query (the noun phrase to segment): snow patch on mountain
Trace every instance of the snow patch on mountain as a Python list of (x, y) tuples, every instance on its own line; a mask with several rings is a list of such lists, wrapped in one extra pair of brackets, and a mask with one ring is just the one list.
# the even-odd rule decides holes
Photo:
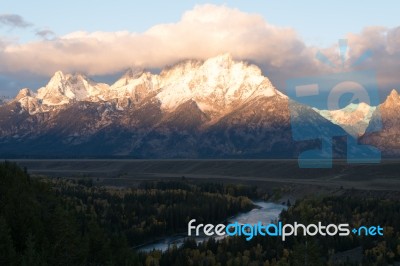
[(316, 111), (322, 116), (330, 121), (335, 124), (339, 125), (351, 135), (357, 137), (358, 137), (365, 133), (370, 121), (372, 116), (376, 109), (376, 106), (371, 106), (363, 102), (355, 104), (356, 103), (351, 103), (342, 109), (334, 110), (320, 110), (313, 108)]

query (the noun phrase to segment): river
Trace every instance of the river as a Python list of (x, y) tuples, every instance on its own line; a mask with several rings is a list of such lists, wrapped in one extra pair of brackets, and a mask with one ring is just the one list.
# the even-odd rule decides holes
[[(239, 214), (228, 219), (227, 221), (228, 223), (237, 222), (241, 224), (255, 224), (260, 221), (264, 223), (264, 224), (272, 222), (277, 221), (282, 210), (288, 208), (284, 205), (271, 202), (261, 201), (253, 202), (257, 207), (248, 212)], [(178, 247), (182, 245), (187, 236), (177, 236), (175, 237), (167, 237), (157, 242), (145, 245), (139, 248), (138, 251), (147, 252), (154, 250), (158, 250), (165, 251), (171, 246), (175, 244)], [(206, 241), (210, 237), (203, 236), (199, 237), (196, 237), (196, 242), (198, 243)], [(227, 236), (221, 236), (219, 237), (214, 237), (217, 241), (224, 238)]]

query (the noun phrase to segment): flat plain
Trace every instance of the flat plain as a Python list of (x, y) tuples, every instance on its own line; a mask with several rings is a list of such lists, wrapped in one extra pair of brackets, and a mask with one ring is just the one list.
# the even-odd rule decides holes
[(349, 164), (345, 161), (339, 160), (334, 161), (332, 168), (322, 169), (318, 168), (314, 169), (299, 168), (297, 160), (162, 160), (112, 159), (19, 159), (15, 160), (21, 167), (26, 167), (29, 173), (34, 176), (42, 176), (72, 178), (94, 178), (100, 185), (127, 186), (132, 186), (144, 180), (154, 180), (174, 178), (202, 179), (214, 181), (229, 181), (243, 183), (255, 183), (297, 185), (306, 187), (313, 186), (335, 189), (339, 187), (348, 189), (352, 188), (362, 190), (385, 190), (400, 191), (400, 160), (385, 160), (377, 164)]

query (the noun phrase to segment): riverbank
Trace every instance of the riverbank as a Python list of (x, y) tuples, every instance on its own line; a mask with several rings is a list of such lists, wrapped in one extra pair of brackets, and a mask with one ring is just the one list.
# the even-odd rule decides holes
[[(261, 201), (254, 202), (256, 207), (249, 211), (250, 212), (240, 213), (227, 219), (227, 224), (232, 223), (238, 222), (240, 224), (257, 224), (259, 221), (265, 224), (277, 221), (282, 210), (286, 209), (288, 207), (286, 205), (278, 204), (273, 202)], [(180, 247), (188, 237), (187, 233), (186, 235), (176, 235), (171, 237), (167, 237), (163, 239), (153, 243), (146, 245), (140, 246), (137, 250), (141, 252), (149, 252), (154, 250), (158, 250), (164, 252), (166, 251), (174, 245)], [(211, 238), (204, 235), (193, 238), (197, 243), (201, 243)], [(228, 236), (218, 236), (213, 238), (217, 241), (223, 239)]]

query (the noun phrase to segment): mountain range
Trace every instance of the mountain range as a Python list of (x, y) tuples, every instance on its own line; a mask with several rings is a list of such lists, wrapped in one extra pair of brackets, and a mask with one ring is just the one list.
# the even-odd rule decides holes
[[(377, 146), (390, 156), (399, 154), (399, 134), (400, 120), (396, 117), (400, 107), (400, 98), (395, 91), (378, 107), (370, 107), (362, 103), (334, 111), (320, 110), (294, 102), (276, 88), (257, 66), (241, 61), (235, 61), (228, 53), (206, 60), (187, 60), (166, 68), (157, 75), (147, 71), (129, 70), (112, 85), (95, 82), (85, 75), (56, 72), (45, 87), (40, 88), (35, 92), (27, 88), (22, 89), (14, 99), (0, 105), (0, 156), (7, 157), (121, 157), (146, 158), (294, 158), (303, 150), (321, 146), (320, 140), (293, 142), (289, 104), (297, 122), (310, 132), (317, 132), (319, 136), (338, 136), (334, 149), (335, 154), (346, 154), (346, 137), (358, 138), (364, 143)], [(376, 134), (367, 128), (376, 122), (377, 112), (381, 113), (384, 127)]]

